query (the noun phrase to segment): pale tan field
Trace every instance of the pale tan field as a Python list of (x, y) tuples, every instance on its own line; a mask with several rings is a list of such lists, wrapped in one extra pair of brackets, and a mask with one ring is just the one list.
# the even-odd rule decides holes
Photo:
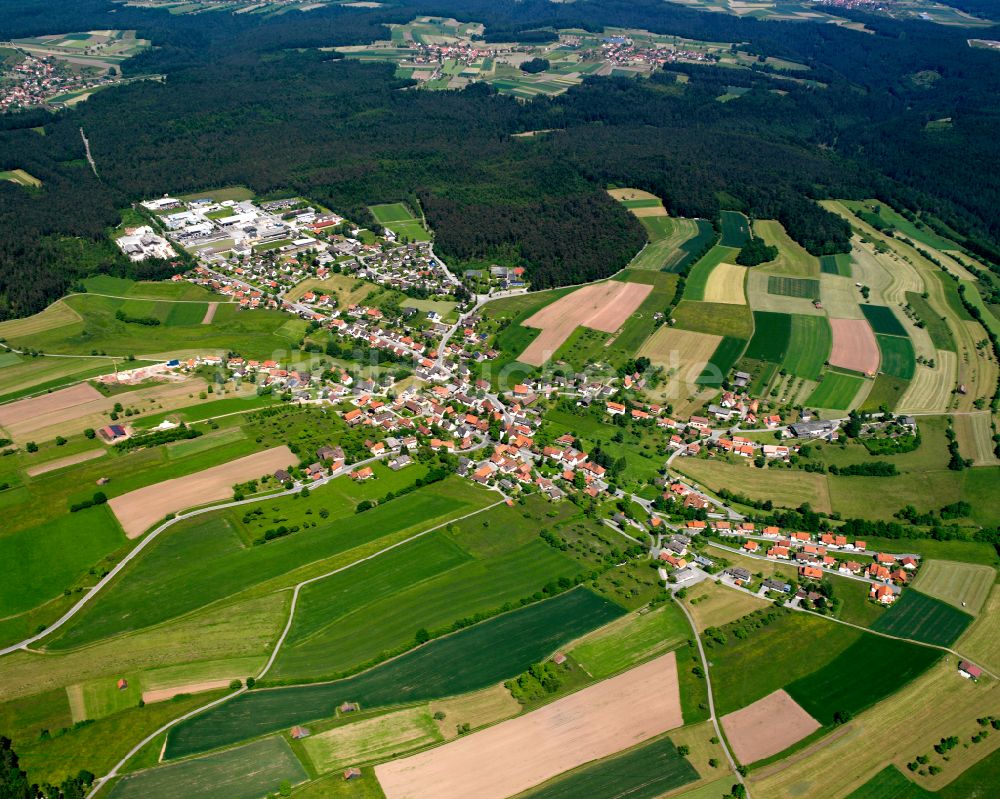
[[(769, 604), (766, 600), (760, 599), (743, 592), (730, 589), (718, 584), (712, 579), (706, 579), (689, 589), (687, 598), (683, 601), (693, 617), (699, 631), (712, 627), (718, 627), (742, 617)], [(758, 562), (752, 560), (754, 572), (758, 571)], [(728, 558), (730, 553), (719, 552), (720, 556)]]
[(1000, 463), (994, 454), (992, 437), (993, 433), (991, 424), (992, 416), (988, 411), (984, 411), (954, 416), (954, 427), (962, 456), (966, 458), (972, 458), (975, 466), (993, 466)]
[(179, 382), (156, 383), (121, 395), (105, 397), (88, 383), (83, 383), (47, 394), (14, 402), (0, 407), (0, 426), (7, 430), (10, 438), (17, 442), (50, 440), (59, 435), (67, 436), (79, 433), (88, 428), (97, 429), (111, 423), (109, 415), (116, 403), (138, 410), (139, 414), (156, 410), (169, 410), (191, 404), (191, 395), (200, 392), (206, 384), (201, 378), (188, 378)]
[(660, 206), (656, 206), (636, 208), (629, 209), (632, 214), (638, 218), (651, 217), (664, 217), (668, 215), (666, 210), (661, 204)]
[(704, 301), (742, 305), (746, 305), (746, 297), (744, 286), (749, 270), (742, 266), (726, 263), (721, 263), (712, 270), (705, 288)]
[[(687, 745), (690, 751), (686, 758), (699, 774), (699, 781), (688, 784), (678, 791), (671, 792), (668, 796), (676, 796), (681, 792), (685, 793), (718, 779), (722, 775), (732, 774), (720, 743), (711, 743), (712, 739), (717, 737), (712, 722), (706, 721), (698, 724), (689, 725), (673, 731), (669, 735), (671, 742), (678, 746)], [(733, 785), (731, 780), (722, 792), (714, 799), (718, 799)], [(712, 767), (707, 763), (713, 758), (718, 761), (718, 766)]]
[(879, 350), (873, 331), (866, 320), (836, 319), (830, 318), (833, 341), (829, 364), (864, 373), (876, 373), (880, 360)]
[(954, 645), (956, 649), (974, 660), (977, 664), (987, 667), (995, 673), (1000, 672), (1000, 586), (995, 585), (991, 588), (988, 598), (977, 619), (966, 631), (958, 642)]
[(909, 774), (905, 764), (920, 754), (931, 754), (933, 763), (944, 766), (939, 776), (916, 777), (926, 789), (936, 790), (949, 782), (971, 765), (1000, 747), (1000, 736), (992, 735), (980, 744), (952, 749), (948, 763), (933, 753), (933, 745), (943, 737), (955, 735), (965, 741), (981, 729), (974, 719), (986, 715), (1000, 715), (1000, 694), (997, 681), (985, 680), (975, 683), (957, 674), (957, 658), (947, 655), (926, 673), (892, 696), (860, 714), (856, 718), (813, 746), (775, 764), (750, 773), (750, 794), (770, 799), (801, 799), (808, 796), (844, 797), (868, 781), (890, 761)]
[(719, 336), (672, 328), (664, 324), (654, 332), (640, 348), (638, 355), (648, 357), (653, 364), (663, 368), (666, 379), (654, 390), (649, 391), (650, 396), (661, 402), (670, 401), (676, 406), (678, 401), (697, 394), (701, 391), (695, 382), (723, 338)]
[(99, 450), (92, 450), (61, 458), (52, 460), (26, 469), (27, 475), (32, 477), (69, 466), (95, 459), (106, 454), (106, 450), (101, 449)]
[(723, 716), (720, 720), (735, 755), (742, 764), (749, 764), (781, 752), (819, 729), (821, 725), (807, 713), (782, 689), (770, 694), (746, 707)]
[(517, 360), (531, 365), (540, 366), (551, 357), (579, 325), (609, 333), (615, 332), (640, 305), (652, 289), (652, 285), (615, 281), (607, 281), (581, 288), (542, 308), (523, 323), (528, 327), (541, 328), (542, 332), (521, 354)]
[(211, 324), (214, 318), (219, 303), (215, 302), (209, 302), (201, 324), (206, 325)]
[(40, 333), (49, 330), (82, 321), (82, 317), (67, 304), (59, 300), (33, 316), (24, 318), (0, 322), (0, 338), (11, 339), (16, 339)]
[(230, 680), (224, 679), (208, 680), (195, 683), (167, 688), (147, 690), (142, 693), (143, 700), (146, 704), (169, 700), (180, 694), (195, 694), (229, 687)]
[(682, 725), (676, 666), (673, 652), (622, 674), (594, 685), (527, 714), (412, 757), (377, 766), (375, 771), (387, 799), (505, 799), (584, 763), (606, 757)]
[(475, 729), (516, 716), (521, 710), (521, 706), (503, 685), (496, 685), (476, 692), (429, 703), (429, 711), (432, 716), (439, 712), (446, 714), (443, 719), (435, 720), (442, 737), (447, 741), (458, 737), (457, 724), (468, 724)]
[(851, 278), (824, 273), (820, 277), (820, 298), (826, 313), (832, 317), (847, 319), (865, 319), (859, 305), (861, 295)]
[(618, 188), (606, 190), (613, 199), (620, 201), (627, 200), (635, 200), (639, 199), (646, 200), (660, 200), (657, 196), (649, 192), (634, 188)]
[(772, 294), (768, 293), (768, 274), (756, 268), (751, 268), (747, 277), (746, 294), (747, 300), (754, 310), (781, 313), (789, 313), (820, 316), (826, 314), (825, 310), (816, 308), (810, 300), (805, 298)]
[(232, 495), (232, 486), (295, 464), (299, 459), (284, 445), (247, 456), (186, 476), (165, 481), (133, 491), (112, 499), (108, 502), (129, 539), (136, 538), (169, 513), (224, 499)]
[(921, 564), (914, 586), (924, 593), (931, 595), (962, 609), (969, 614), (977, 615), (989, 596), (996, 576), (995, 569), (985, 565), (931, 559)]
[(877, 253), (871, 244), (865, 244), (856, 237), (853, 241), (854, 279), (869, 286), (873, 293), (877, 291), (886, 305), (901, 306), (906, 304), (906, 292), (922, 293), (924, 289), (924, 281), (917, 270), (904, 255), (894, 251), (889, 253)]
[(944, 350), (935, 350), (935, 369), (923, 364), (917, 364), (914, 377), (903, 396), (897, 408), (898, 412), (909, 413), (947, 410), (951, 402), (951, 393), (957, 385), (956, 375), (958, 368), (956, 353)]

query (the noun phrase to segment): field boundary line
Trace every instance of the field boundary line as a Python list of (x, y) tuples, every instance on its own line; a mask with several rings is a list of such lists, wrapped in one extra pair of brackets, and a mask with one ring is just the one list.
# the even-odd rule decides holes
[[(465, 519), (496, 507), (507, 502), (505, 498), (457, 518), (446, 521), (420, 532), (342, 567), (304, 581), (296, 585), (287, 623), (284, 630), (275, 645), (268, 661), (258, 675), (257, 679), (261, 679), (272, 666), (289, 631), (292, 624), (299, 591), (306, 585), (352, 568), (457, 521)], [(143, 748), (160, 735), (182, 722), (216, 706), (220, 705), (250, 690), (244, 685), (235, 691), (192, 710), (166, 723), (139, 742), (106, 774), (95, 781), (87, 797), (94, 797), (106, 783), (118, 776), (118, 771)]]

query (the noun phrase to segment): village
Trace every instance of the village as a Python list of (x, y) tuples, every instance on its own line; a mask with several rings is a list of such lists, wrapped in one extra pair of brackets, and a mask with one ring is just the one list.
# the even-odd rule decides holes
[(17, 111), (44, 105), (54, 97), (116, 83), (115, 78), (105, 75), (89, 75), (73, 69), (65, 62), (53, 56), (36, 57), (16, 49), (12, 43), (0, 43), (0, 51), (7, 47), (17, 56), (7, 62), (6, 67), (0, 73), (0, 112)]

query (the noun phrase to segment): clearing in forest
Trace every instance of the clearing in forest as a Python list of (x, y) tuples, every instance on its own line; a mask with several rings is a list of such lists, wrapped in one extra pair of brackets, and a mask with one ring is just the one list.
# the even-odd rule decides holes
[(420, 754), (376, 767), (376, 773), (387, 799), (505, 799), (585, 763), (614, 754), (683, 724), (682, 720), (677, 671), (673, 652), (638, 667), (565, 697), (535, 711)]
[(518, 357), (519, 361), (535, 366), (540, 366), (553, 355), (576, 328), (582, 326), (610, 333), (615, 332), (641, 304), (654, 286), (613, 280), (583, 287), (542, 308), (522, 323), (527, 327), (540, 328), (542, 332), (535, 339)]

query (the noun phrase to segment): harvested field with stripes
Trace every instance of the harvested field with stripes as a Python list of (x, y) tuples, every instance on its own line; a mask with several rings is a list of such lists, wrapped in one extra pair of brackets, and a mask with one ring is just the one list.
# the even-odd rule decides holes
[(1000, 465), (1000, 461), (994, 451), (992, 416), (988, 411), (981, 411), (954, 416), (954, 427), (962, 457), (973, 459), (973, 466), (991, 466)]
[(845, 319), (830, 319), (832, 334), (832, 347), (829, 361), (831, 365), (866, 374), (875, 374), (879, 365), (879, 351), (878, 344), (869, 324), (865, 320)]
[(818, 258), (809, 253), (789, 236), (780, 222), (773, 220), (755, 220), (754, 231), (757, 236), (764, 239), (767, 244), (777, 246), (779, 250), (778, 258), (764, 266), (769, 274), (814, 278), (820, 276), (820, 263)]
[(535, 366), (540, 366), (551, 357), (577, 327), (583, 326), (609, 333), (615, 332), (642, 303), (654, 287), (650, 285), (612, 280), (586, 286), (575, 291), (546, 306), (524, 321), (524, 326), (542, 329), (541, 333), (518, 357), (519, 361)]
[(914, 375), (916, 365), (913, 345), (909, 338), (902, 336), (894, 336), (879, 334), (876, 337), (880, 352), (880, 371), (887, 375), (900, 378), (904, 380), (910, 380)]
[(376, 774), (387, 799), (505, 799), (588, 762), (607, 757), (683, 724), (674, 653), (669, 654), (565, 697), (532, 712), (411, 757), (376, 766)]
[(49, 306), (39, 313), (29, 317), (0, 322), (0, 338), (9, 339), (17, 339), (36, 334), (82, 321), (82, 317), (66, 303), (61, 300)]
[(757, 268), (753, 268), (749, 270), (746, 288), (748, 302), (755, 311), (762, 311), (814, 316), (825, 316), (825, 310), (815, 307), (811, 299), (770, 293), (768, 289), (771, 276)]
[(729, 263), (721, 263), (712, 270), (705, 287), (703, 299), (708, 302), (742, 305), (746, 305), (746, 297), (744, 286), (748, 271), (745, 267)]
[(768, 293), (778, 295), (796, 297), (811, 300), (820, 298), (820, 283), (819, 279), (799, 278), (768, 275)]
[(913, 377), (897, 408), (901, 412), (914, 413), (948, 409), (951, 399), (951, 393), (956, 386), (956, 377), (958, 366), (958, 359), (954, 352), (943, 350), (937, 350), (934, 370), (924, 364), (918, 364)]
[(791, 329), (787, 350), (781, 367), (793, 375), (815, 381), (819, 380), (823, 366), (830, 356), (832, 344), (832, 335), (829, 322), (825, 317), (796, 315), (791, 316)]
[(848, 410), (856, 406), (856, 399), (866, 382), (862, 377), (832, 371), (828, 371), (823, 376), (818, 386), (809, 396), (807, 403), (811, 406), (827, 409)]

